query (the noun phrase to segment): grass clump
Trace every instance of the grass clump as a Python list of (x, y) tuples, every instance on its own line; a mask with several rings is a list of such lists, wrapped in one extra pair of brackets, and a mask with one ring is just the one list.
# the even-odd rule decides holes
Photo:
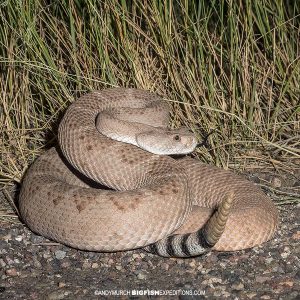
[(13, 0), (0, 3), (0, 16), (3, 23), (0, 29), (0, 66), (1, 70), (0, 123), (1, 129), (0, 152), (0, 183), (10, 184), (20, 181), (29, 163), (54, 142), (58, 123), (63, 111), (73, 99), (90, 90), (114, 86), (138, 87), (155, 91), (171, 102), (173, 108), (172, 125), (186, 124), (201, 136), (213, 130), (208, 139), (209, 148), (200, 148), (197, 152), (201, 159), (224, 167), (233, 164), (237, 167), (253, 166), (270, 167), (279, 169), (300, 168), (295, 162), (299, 162), (300, 102), (300, 45), (299, 40), (300, 9), (298, 1), (245, 0), (241, 1), (168, 1), (156, 0), (144, 1), (88, 0), (53, 1), (39, 0), (26, 1)]

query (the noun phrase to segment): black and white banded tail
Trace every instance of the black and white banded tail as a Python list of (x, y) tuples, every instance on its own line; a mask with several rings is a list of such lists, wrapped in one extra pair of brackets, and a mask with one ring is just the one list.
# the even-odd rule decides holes
[(210, 250), (219, 240), (223, 233), (225, 229), (227, 220), (230, 212), (234, 197), (233, 192), (227, 197), (225, 198), (216, 211), (207, 222), (204, 227), (193, 233), (171, 235), (159, 241), (144, 248), (148, 252), (159, 255), (165, 257), (188, 257), (197, 256), (202, 254)]

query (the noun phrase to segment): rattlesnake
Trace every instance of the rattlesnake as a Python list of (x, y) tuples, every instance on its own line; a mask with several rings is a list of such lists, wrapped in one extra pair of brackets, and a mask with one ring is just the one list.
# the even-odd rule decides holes
[[(19, 202), (20, 212), (23, 219), (32, 230), (48, 238), (79, 249), (108, 252), (145, 247), (149, 251), (165, 256), (176, 256), (183, 257), (197, 255), (211, 248), (221, 251), (229, 251), (253, 247), (271, 238), (279, 221), (277, 211), (272, 202), (257, 186), (232, 172), (202, 163), (198, 160), (187, 157), (177, 159), (163, 154), (189, 153), (194, 149), (197, 142), (193, 134), (182, 128), (174, 131), (164, 129), (168, 126), (168, 108), (165, 102), (156, 95), (146, 91), (135, 89), (114, 88), (87, 93), (69, 106), (60, 124), (58, 137), (60, 146), (46, 151), (28, 170), (22, 184)], [(173, 147), (170, 151), (170, 140)]]

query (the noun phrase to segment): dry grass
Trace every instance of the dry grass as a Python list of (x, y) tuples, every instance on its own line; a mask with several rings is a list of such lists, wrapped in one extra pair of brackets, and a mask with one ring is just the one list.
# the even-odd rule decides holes
[(208, 140), (208, 147), (198, 149), (197, 153), (202, 160), (226, 167), (246, 168), (251, 167), (277, 169), (292, 172), (293, 168), (299, 168), (300, 146), (300, 44), (299, 40), (300, 4), (287, 1), (247, 1), (195, 1), (105, 1), (88, 0), (54, 1), (37, 0), (23, 1), (2, 1), (0, 15), (4, 25), (0, 28), (0, 81), (1, 85), (0, 108), (1, 139), (0, 144), (0, 183), (8, 185), (19, 183), (29, 164), (46, 148), (55, 142), (57, 125), (64, 110), (75, 97), (90, 90), (113, 86), (137, 87), (152, 90), (162, 95), (173, 104), (173, 127), (183, 123), (193, 129), (200, 136), (214, 129)]

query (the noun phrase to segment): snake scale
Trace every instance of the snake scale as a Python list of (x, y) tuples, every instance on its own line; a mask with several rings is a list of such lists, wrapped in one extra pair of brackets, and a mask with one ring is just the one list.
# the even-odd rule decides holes
[(35, 232), (53, 240), (78, 249), (107, 252), (120, 251), (144, 247), (148, 251), (167, 257), (186, 257), (198, 255), (210, 249), (221, 251), (231, 251), (252, 247), (266, 241), (272, 237), (278, 224), (278, 212), (272, 201), (259, 187), (245, 179), (229, 171), (205, 164), (189, 157), (177, 158), (163, 154), (190, 153), (196, 146), (197, 142), (192, 134), (184, 128), (173, 130), (167, 129), (169, 109), (165, 102), (159, 96), (144, 90), (124, 88), (113, 88), (92, 92), (84, 95), (70, 105), (61, 121), (58, 134), (59, 146), (48, 150), (38, 158), (25, 174), (20, 194), (19, 205), (21, 215), (26, 224)]

